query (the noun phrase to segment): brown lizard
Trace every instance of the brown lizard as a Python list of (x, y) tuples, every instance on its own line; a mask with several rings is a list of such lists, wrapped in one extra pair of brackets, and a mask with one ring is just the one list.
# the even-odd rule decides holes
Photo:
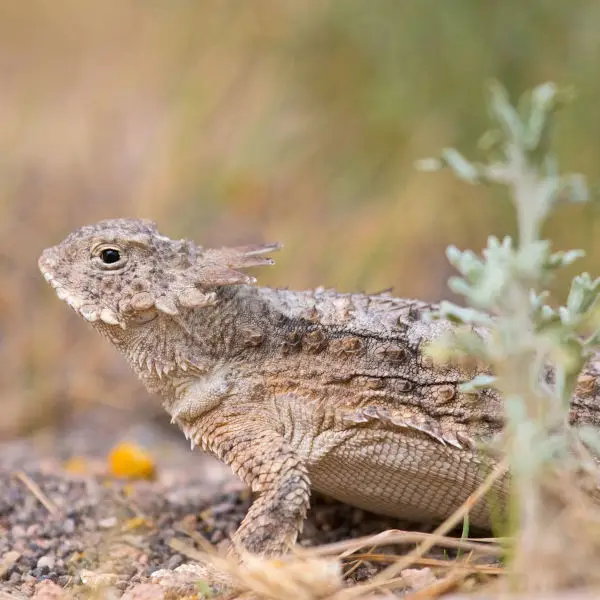
[[(263, 255), (278, 248), (277, 244), (206, 250), (187, 240), (174, 241), (160, 234), (152, 222), (138, 219), (114, 219), (78, 229), (57, 246), (45, 250), (39, 260), (40, 269), (60, 297), (122, 352), (150, 392), (161, 395), (166, 409), (192, 443), (213, 454), (228, 465), (258, 495), (233, 539), (251, 552), (269, 555), (282, 553), (295, 542), (308, 509), (311, 488), (348, 503), (377, 513), (423, 521), (444, 519), (478, 487), (495, 460), (478, 452), (476, 445), (503, 430), (502, 401), (491, 388), (476, 395), (462, 393), (457, 387), (474, 375), (460, 366), (434, 364), (422, 349), (451, 326), (446, 322), (425, 320), (422, 315), (436, 306), (384, 295), (342, 294), (329, 290), (293, 291), (252, 286), (255, 279), (237, 270), (273, 263)], [(573, 421), (600, 424), (597, 385), (599, 368), (591, 363), (581, 378), (572, 405)], [(472, 507), (469, 519), (474, 526), (488, 528), (490, 521), (485, 502)], [(492, 490), (496, 500), (505, 501), (508, 481), (505, 476)]]

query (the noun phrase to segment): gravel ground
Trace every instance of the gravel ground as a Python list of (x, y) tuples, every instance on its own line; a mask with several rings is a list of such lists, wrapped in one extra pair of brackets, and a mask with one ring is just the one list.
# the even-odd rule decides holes
[[(46, 598), (52, 595), (39, 595), (41, 582), (69, 590), (79, 589), (88, 572), (110, 574), (113, 587), (123, 593), (151, 580), (149, 575), (160, 569), (173, 569), (192, 561), (180, 547), (197, 549), (199, 535), (218, 547), (225, 545), (245, 515), (251, 500), (247, 491), (223, 464), (200, 452), (191, 452), (178, 431), (155, 422), (126, 421), (119, 411), (103, 410), (71, 419), (62, 430), (39, 431), (31, 437), (0, 444), (0, 600), (9, 592), (11, 598), (35, 597)], [(403, 526), (397, 521), (376, 516), (315, 494), (300, 542), (306, 546), (345, 540)], [(111, 449), (125, 440), (149, 449), (155, 461), (157, 477), (155, 481), (124, 481), (109, 476), (106, 458)], [(352, 573), (353, 580), (365, 579), (377, 569), (364, 563)], [(84, 461), (83, 474), (75, 474), (64, 466), (74, 459)]]
[[(249, 494), (237, 484), (224, 485), (219, 492), (207, 494), (201, 479), (191, 480), (184, 486), (167, 487), (163, 482), (124, 483), (97, 477), (74, 477), (64, 473), (0, 471), (0, 586), (31, 595), (37, 582), (49, 580), (64, 588), (81, 583), (81, 574), (87, 572), (116, 574), (115, 587), (123, 591), (148, 580), (151, 573), (162, 568), (173, 569), (190, 560), (170, 546), (174, 538), (196, 548), (195, 540), (198, 533), (215, 545), (223, 544), (239, 524), (250, 504)], [(303, 545), (321, 544), (376, 533), (398, 523), (316, 495), (301, 541)], [(373, 573), (370, 567), (354, 573), (357, 580)]]
[[(0, 444), (0, 600), (31, 597), (46, 600), (65, 597), (58, 592), (81, 590), (82, 581), (96, 574), (106, 574), (115, 593), (134, 592), (128, 598), (138, 598), (137, 590), (156, 592), (156, 586), (144, 587), (151, 580), (150, 575), (160, 569), (172, 570), (194, 560), (185, 553), (200, 548), (197, 541), (201, 537), (218, 547), (225, 546), (247, 511), (251, 500), (247, 491), (225, 466), (205, 454), (190, 451), (178, 431), (155, 422), (125, 422), (122, 413), (105, 411), (92, 416), (87, 415), (67, 423), (62, 431), (43, 431), (30, 438)], [(374, 515), (315, 494), (300, 541), (305, 546), (335, 542), (378, 533), (387, 529), (408, 529), (411, 525)], [(154, 481), (123, 481), (108, 475), (106, 456), (113, 447), (125, 440), (153, 450), (157, 476)], [(373, 575), (381, 567), (364, 562), (352, 571), (352, 581), (360, 581)], [(83, 475), (65, 467), (72, 458), (84, 459)], [(406, 551), (406, 547), (380, 548), (377, 553)]]

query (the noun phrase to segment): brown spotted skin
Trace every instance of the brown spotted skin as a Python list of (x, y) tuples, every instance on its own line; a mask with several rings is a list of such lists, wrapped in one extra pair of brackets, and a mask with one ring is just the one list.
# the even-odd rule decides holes
[[(502, 432), (502, 402), (491, 389), (472, 396), (459, 392), (458, 385), (472, 378), (477, 370), (436, 364), (424, 354), (424, 347), (450, 327), (448, 323), (422, 319), (433, 306), (386, 295), (340, 294), (330, 290), (296, 291), (252, 287), (253, 279), (237, 270), (272, 263), (262, 255), (278, 245), (206, 250), (187, 240), (175, 241), (161, 235), (152, 222), (133, 219), (115, 219), (79, 229), (40, 257), (39, 266), (60, 297), (120, 349), (149, 390), (161, 396), (167, 411), (190, 440), (224, 461), (258, 496), (233, 540), (252, 552), (270, 555), (282, 553), (294, 543), (308, 509), (311, 487), (356, 506), (391, 516), (432, 521), (443, 520), (477, 488), (495, 461), (475, 449), (477, 444)], [(573, 422), (599, 423), (596, 363), (591, 363), (582, 377), (573, 401)], [(470, 516), (472, 525), (487, 528), (490, 523), (486, 504), (475, 505)], [(503, 478), (492, 491), (496, 507), (505, 501), (508, 481)]]

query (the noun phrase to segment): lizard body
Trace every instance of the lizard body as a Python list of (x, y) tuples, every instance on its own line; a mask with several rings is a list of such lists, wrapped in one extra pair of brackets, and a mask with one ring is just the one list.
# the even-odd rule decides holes
[[(270, 264), (264, 253), (277, 249), (277, 245), (205, 250), (186, 240), (175, 241), (159, 234), (152, 222), (135, 219), (114, 219), (78, 229), (56, 247), (45, 250), (39, 261), (40, 269), (62, 298), (123, 353), (148, 390), (162, 397), (166, 410), (191, 441), (225, 462), (258, 495), (233, 539), (250, 551), (269, 555), (282, 553), (295, 541), (309, 506), (310, 489), (315, 489), (346, 502), (381, 514), (418, 520), (443, 520), (476, 489), (496, 462), (475, 447), (503, 431), (502, 399), (491, 388), (476, 395), (459, 392), (458, 385), (471, 379), (476, 372), (463, 366), (434, 364), (423, 348), (451, 326), (447, 322), (423, 320), (423, 315), (436, 307), (419, 301), (394, 298), (389, 295), (340, 294), (330, 290), (294, 291), (255, 287), (252, 279), (237, 269)], [(599, 369), (592, 363), (581, 379), (572, 405), (573, 421), (600, 424), (596, 386)], [(471, 509), (471, 524), (487, 529), (490, 523), (487, 505), (482, 502)], [(502, 505), (506, 501), (508, 478), (498, 480), (492, 494)]]

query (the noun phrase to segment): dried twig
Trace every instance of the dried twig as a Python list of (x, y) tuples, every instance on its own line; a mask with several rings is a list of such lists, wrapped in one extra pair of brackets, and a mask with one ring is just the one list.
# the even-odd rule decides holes
[(398, 544), (410, 544), (431, 541), (433, 546), (437, 546), (463, 550), (485, 555), (496, 557), (502, 556), (504, 552), (499, 544), (504, 540), (500, 538), (487, 538), (475, 541), (468, 539), (460, 539), (434, 533), (416, 532), (392, 529), (384, 531), (378, 534), (307, 548), (296, 547), (292, 550), (301, 557), (307, 554), (314, 556), (331, 556), (336, 555), (340, 558), (345, 558), (364, 547)]
[(22, 482), (24, 485), (32, 494), (48, 511), (51, 515), (55, 515), (59, 512), (57, 506), (46, 496), (38, 485), (23, 471), (20, 471), (14, 474), (15, 478)]

